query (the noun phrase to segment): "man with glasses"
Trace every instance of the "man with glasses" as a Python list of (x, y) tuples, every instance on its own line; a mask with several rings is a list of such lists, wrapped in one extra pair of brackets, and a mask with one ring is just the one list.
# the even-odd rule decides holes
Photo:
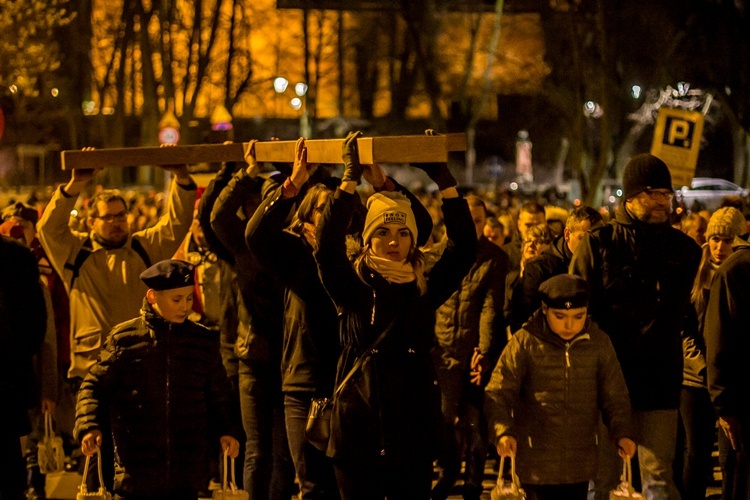
[[(651, 154), (640, 154), (629, 160), (623, 175), (624, 203), (617, 209), (614, 220), (602, 227), (585, 234), (571, 261), (570, 272), (585, 277), (591, 288), (590, 313), (602, 330), (610, 336), (625, 376), (632, 405), (643, 491), (646, 498), (663, 499), (679, 498), (672, 476), (682, 375), (681, 333), (685, 317), (690, 311), (690, 292), (701, 255), (700, 247), (689, 237), (669, 224), (673, 191), (670, 172), (663, 161)], [(608, 498), (608, 492), (617, 485), (622, 465), (616, 454), (616, 448), (603, 433), (600, 437), (600, 465), (595, 486), (597, 498)]]
[(131, 234), (128, 219), (128, 206), (126, 201), (117, 191), (103, 190), (90, 199), (87, 223), (90, 232), (86, 234), (71, 230), (68, 225), (69, 217), (83, 188), (94, 176), (97, 171), (88, 169), (74, 169), (71, 180), (63, 187), (57, 188), (38, 225), (39, 238), (53, 266), (66, 285), (70, 299), (72, 341), (71, 346), (71, 363), (68, 378), (83, 378), (96, 360), (105, 336), (116, 325), (138, 315), (146, 289), (138, 277), (152, 263), (171, 258), (188, 232), (196, 196), (196, 187), (186, 165), (163, 167), (175, 176), (164, 214), (155, 226)]

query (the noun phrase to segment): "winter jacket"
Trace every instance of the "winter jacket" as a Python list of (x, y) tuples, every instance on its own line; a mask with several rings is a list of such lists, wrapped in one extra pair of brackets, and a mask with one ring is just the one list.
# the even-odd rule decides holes
[(34, 386), (32, 357), (40, 351), (47, 327), (47, 317), (42, 287), (36, 262), (34, 256), (26, 246), (6, 236), (0, 236), (0, 266), (2, 270), (0, 282), (0, 363), (0, 397), (7, 409), (4, 416), (4, 436), (9, 432), (17, 436), (27, 435), (30, 430), (27, 409), (39, 404), (39, 395), (38, 388)]
[(276, 367), (281, 357), (283, 319), (283, 287), (258, 261), (246, 244), (244, 236), (248, 220), (239, 218), (238, 214), (249, 197), (259, 195), (262, 178), (252, 178), (241, 168), (219, 195), (211, 214), (211, 227), (222, 244), (232, 255), (235, 262), (235, 270), (243, 305), (247, 313), (249, 323), (245, 322), (246, 328), (239, 328), (235, 351), (239, 358), (248, 361), (270, 362)]
[(337, 401), (340, 418), (332, 427), (328, 455), (340, 459), (372, 464), (385, 462), (394, 465), (413, 459), (420, 460), (433, 458), (441, 420), (439, 391), (429, 351), (434, 341), (434, 312), (455, 291), (475, 260), (477, 239), (466, 201), (461, 198), (444, 199), (443, 210), (449, 243), (441, 258), (431, 271), (425, 294), (420, 296), (415, 282), (398, 284), (389, 282), (377, 273), (363, 266), (360, 279), (346, 255), (345, 236), (348, 220), (358, 196), (338, 190), (319, 222), (318, 246), (315, 256), (322, 282), (336, 306), (341, 321), (340, 336), (342, 347), (337, 376), (339, 381), (350, 369), (358, 356), (368, 349), (380, 334), (391, 325), (387, 338), (369, 355), (371, 370), (361, 373), (355, 382), (368, 392), (367, 398), (358, 398), (355, 394)]
[(540, 309), (511, 339), (503, 352), (486, 389), (485, 409), (495, 444), (504, 435), (513, 436), (517, 442), (517, 472), (522, 482), (533, 484), (567, 484), (587, 481), (594, 478), (597, 464), (597, 433), (600, 412), (613, 440), (633, 436), (631, 425), (631, 411), (626, 385), (612, 345), (608, 337), (590, 319), (580, 334), (570, 340), (564, 340), (549, 329), (545, 316)]
[[(447, 413), (446, 417), (452, 422), (461, 402), (462, 389), (467, 383), (471, 360), (475, 347), (488, 360), (493, 368), (507, 340), (502, 310), (505, 290), (505, 277), (509, 268), (508, 258), (504, 251), (483, 236), (478, 239), (477, 258), (456, 292), (443, 304), (437, 309), (435, 331), (437, 343), (433, 351), (433, 355), (443, 398), (443, 410)], [(489, 380), (489, 371), (484, 382)]]
[(715, 274), (710, 291), (710, 298), (706, 314), (704, 332), (708, 381), (708, 388), (714, 408), (720, 417), (740, 417), (745, 425), (750, 421), (750, 374), (748, 368), (747, 356), (750, 351), (750, 336), (747, 329), (750, 321), (750, 245), (743, 243), (735, 247), (734, 253), (724, 261)]
[(594, 320), (609, 336), (617, 353), (628, 387), (633, 407), (639, 410), (678, 409), (682, 379), (683, 358), (680, 332), (690, 303), (690, 293), (701, 256), (700, 247), (688, 236), (666, 224), (650, 224), (639, 221), (622, 206), (617, 210), (615, 220), (604, 226), (587, 233), (572, 258), (570, 272), (586, 279), (591, 289), (590, 311)]
[[(137, 240), (148, 255), (152, 264), (172, 257), (185, 237), (191, 224), (196, 192), (196, 185), (185, 187), (173, 182), (170, 191), (165, 212), (155, 226), (135, 233), (119, 248), (105, 248), (88, 233), (82, 233), (71, 230), (68, 225), (70, 213), (79, 197), (67, 196), (61, 188), (55, 191), (37, 226), (39, 239), (53, 267), (64, 282), (69, 294), (72, 340), (71, 364), (68, 373), (69, 378), (83, 377), (95, 362), (105, 337), (114, 326), (137, 315), (147, 288), (138, 277), (148, 266), (144, 260), (132, 247), (133, 240)], [(87, 238), (91, 241), (92, 251), (80, 268), (79, 275), (70, 289), (73, 273), (71, 269)]]
[(541, 305), (541, 300), (538, 290), (541, 283), (556, 275), (567, 273), (572, 254), (563, 236), (558, 236), (552, 244), (537, 257), (532, 259), (525, 264), (523, 276), (519, 278), (512, 296), (510, 307), (510, 322), (511, 332), (517, 331)]
[(282, 391), (287, 392), (307, 392), (320, 397), (329, 397), (333, 392), (337, 359), (340, 351), (337, 335), (338, 321), (336, 311), (319, 278), (311, 246), (304, 237), (285, 229), (289, 217), (297, 207), (298, 197), (284, 198), (281, 185), (266, 197), (248, 224), (246, 231), (247, 245), (262, 267), (273, 276), (284, 288), (284, 319), (281, 363)]
[(116, 326), (108, 337), (99, 359), (82, 382), (78, 395), (74, 437), (80, 441), (88, 432), (110, 426), (115, 449), (115, 473), (114, 492), (124, 496), (146, 495), (152, 497), (189, 498), (208, 484), (208, 460), (216, 460), (212, 452), (221, 435), (230, 435), (240, 440), (243, 432), (231, 404), (231, 390), (219, 351), (219, 334), (189, 320), (179, 324), (166, 322), (144, 301), (141, 316)]

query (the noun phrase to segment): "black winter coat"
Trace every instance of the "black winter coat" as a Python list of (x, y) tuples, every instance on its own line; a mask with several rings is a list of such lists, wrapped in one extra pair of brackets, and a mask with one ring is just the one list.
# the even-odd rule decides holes
[(375, 272), (364, 267), (360, 279), (347, 257), (345, 243), (346, 222), (358, 195), (338, 190), (320, 222), (317, 250), (315, 256), (323, 283), (336, 306), (341, 320), (340, 336), (343, 348), (338, 367), (338, 381), (348, 372), (357, 359), (388, 326), (393, 324), (387, 337), (370, 359), (373, 367), (363, 385), (368, 387), (368, 399), (354, 397), (340, 401), (341, 420), (331, 428), (332, 437), (328, 450), (328, 456), (363, 463), (385, 462), (396, 464), (433, 457), (441, 420), (440, 395), (429, 351), (434, 342), (434, 317), (436, 309), (455, 291), (475, 260), (477, 239), (468, 206), (462, 198), (444, 199), (443, 210), (449, 243), (441, 258), (431, 270), (426, 293), (420, 296), (415, 282), (400, 284), (391, 283)]
[(30, 249), (12, 238), (0, 236), (0, 400), (7, 404), (8, 411), (4, 412), (4, 433), (11, 432), (16, 436), (26, 435), (31, 430), (27, 410), (39, 404), (40, 392), (35, 383), (32, 358), (41, 348), (47, 325), (47, 317), (45, 303), (36, 259)]
[(211, 451), (218, 445), (219, 436), (230, 435), (242, 441), (242, 432), (238, 413), (233, 409), (231, 387), (219, 353), (219, 334), (189, 320), (179, 324), (166, 322), (144, 301), (142, 316), (116, 326), (108, 337), (97, 362), (83, 380), (78, 395), (74, 435), (79, 441), (90, 431), (110, 426), (115, 448), (115, 471), (114, 492), (124, 496), (148, 495), (152, 497), (191, 498), (208, 484), (208, 460), (216, 460)]
[(276, 366), (281, 357), (283, 314), (283, 288), (259, 262), (246, 246), (244, 235), (248, 220), (239, 218), (237, 214), (249, 197), (258, 196), (263, 179), (250, 177), (244, 170), (239, 170), (218, 197), (211, 214), (211, 226), (221, 243), (234, 256), (236, 277), (240, 291), (243, 305), (249, 317), (250, 329), (241, 328), (238, 332), (236, 354), (245, 361), (254, 361), (269, 362)]
[[(739, 417), (746, 426), (750, 420), (750, 372), (747, 358), (750, 351), (750, 335), (748, 331), (750, 323), (750, 245), (743, 245), (736, 248), (734, 252), (719, 268), (713, 278), (703, 332), (706, 344), (706, 357), (709, 392), (716, 412), (721, 417)], [(747, 428), (743, 426), (742, 433), (747, 432)]]
[(281, 362), (282, 392), (309, 392), (315, 396), (328, 397), (332, 394), (335, 377), (336, 363), (340, 350), (337, 337), (338, 321), (336, 311), (319, 278), (311, 245), (301, 236), (285, 230), (289, 217), (296, 207), (297, 197), (283, 199), (281, 185), (262, 202), (247, 226), (246, 237), (248, 247), (266, 271), (273, 275), (284, 288), (284, 320)]
[(634, 410), (676, 409), (679, 405), (683, 363), (681, 332), (690, 305), (690, 293), (701, 256), (700, 248), (690, 237), (666, 224), (647, 224), (636, 219), (621, 206), (616, 213), (616, 219), (604, 226), (587, 233), (574, 254), (569, 271), (586, 279), (591, 287), (590, 313), (602, 330), (610, 336), (625, 376)]

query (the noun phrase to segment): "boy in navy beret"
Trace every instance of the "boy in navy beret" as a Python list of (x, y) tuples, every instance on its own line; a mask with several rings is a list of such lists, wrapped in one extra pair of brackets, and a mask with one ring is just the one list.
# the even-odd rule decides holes
[(529, 499), (587, 498), (588, 483), (594, 476), (597, 465), (597, 432), (600, 413), (608, 428), (611, 438), (619, 447), (621, 456), (629, 458), (635, 454), (636, 445), (631, 438), (631, 409), (626, 385), (610, 339), (588, 317), (589, 293), (587, 283), (580, 277), (563, 273), (540, 284), (542, 305), (511, 339), (504, 350), (487, 386), (485, 408), (500, 456), (517, 456), (517, 473)]
[(74, 434), (86, 456), (93, 456), (101, 444), (103, 432), (111, 432), (116, 450), (114, 492), (121, 498), (174, 498), (195, 499), (208, 483), (209, 460), (212, 441), (216, 439), (225, 453), (236, 459), (242, 432), (238, 413), (234, 410), (231, 388), (219, 351), (219, 334), (187, 319), (192, 307), (194, 284), (194, 267), (186, 261), (164, 260), (141, 273), (140, 278), (149, 288), (139, 317), (116, 326), (108, 337), (96, 363), (84, 379), (79, 390)]

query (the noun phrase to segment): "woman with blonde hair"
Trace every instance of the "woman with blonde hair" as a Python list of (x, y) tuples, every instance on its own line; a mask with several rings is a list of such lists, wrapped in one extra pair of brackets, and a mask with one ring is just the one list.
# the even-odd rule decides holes
[(326, 455), (333, 458), (337, 482), (343, 500), (369, 500), (396, 499), (425, 500), (430, 499), (433, 467), (441, 424), (440, 396), (430, 352), (434, 339), (434, 317), (436, 309), (455, 291), (476, 258), (477, 237), (467, 203), (458, 193), (455, 180), (445, 164), (426, 165), (422, 167), (440, 189), (448, 242), (440, 260), (430, 269), (429, 282), (424, 277), (424, 256), (417, 246), (418, 229), (410, 201), (399, 193), (376, 193), (367, 200), (368, 209), (362, 235), (362, 246), (353, 263), (347, 257), (345, 230), (354, 206), (359, 202), (356, 187), (365, 168), (358, 163), (356, 133), (344, 142), (344, 172), (341, 184), (321, 217), (315, 254), (320, 277), (339, 314), (342, 351), (338, 364), (337, 387), (333, 402), (330, 439)]
[(712, 278), (716, 270), (734, 251), (733, 246), (737, 237), (745, 233), (745, 220), (741, 212), (732, 206), (719, 209), (710, 217), (705, 234), (707, 242), (702, 245), (703, 254), (691, 293), (691, 300), (698, 320), (692, 331), (683, 331), (683, 352), (684, 356), (683, 383), (680, 405), (680, 415), (685, 433), (685, 446), (682, 473), (682, 496), (686, 499), (702, 499), (706, 497), (706, 490), (712, 469), (711, 454), (715, 439), (716, 415), (712, 405), (706, 383), (705, 341), (703, 335), (704, 323)]

